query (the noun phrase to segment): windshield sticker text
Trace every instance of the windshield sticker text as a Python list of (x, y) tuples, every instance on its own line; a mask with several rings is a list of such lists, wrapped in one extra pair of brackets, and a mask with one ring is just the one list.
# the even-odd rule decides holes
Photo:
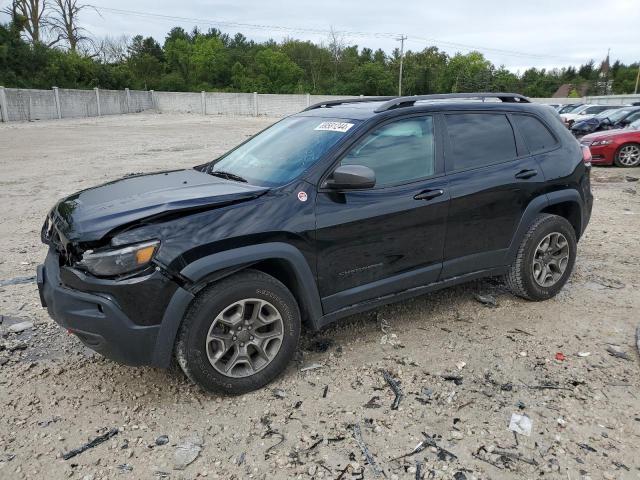
[(317, 126), (314, 130), (323, 131), (329, 131), (345, 133), (352, 127), (354, 126), (354, 124), (345, 122), (323, 122)]

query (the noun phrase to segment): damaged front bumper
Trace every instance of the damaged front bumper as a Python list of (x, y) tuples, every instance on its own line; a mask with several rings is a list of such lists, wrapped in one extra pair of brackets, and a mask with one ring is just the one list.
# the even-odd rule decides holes
[[(158, 312), (154, 324), (139, 324), (139, 318), (133, 317), (136, 321), (132, 320), (130, 311), (137, 300), (137, 306), (153, 311), (150, 304), (152, 298), (141, 298), (140, 292), (149, 291), (148, 284), (161, 281), (157, 272), (151, 274), (134, 283), (130, 282), (117, 288), (117, 281), (112, 280), (108, 281), (96, 279), (94, 286), (84, 282), (82, 290), (101, 289), (102, 291), (81, 291), (78, 284), (82, 282), (83, 277), (77, 276), (72, 289), (69, 285), (69, 272), (61, 272), (60, 261), (56, 250), (50, 249), (44, 264), (37, 267), (37, 282), (42, 305), (47, 308), (49, 315), (60, 325), (76, 335), (85, 345), (106, 357), (127, 365), (150, 365), (165, 366), (166, 359), (159, 361), (157, 353), (157, 340), (168, 299), (156, 295), (158, 302), (165, 306)], [(179, 288), (174, 283), (163, 279), (173, 293)]]

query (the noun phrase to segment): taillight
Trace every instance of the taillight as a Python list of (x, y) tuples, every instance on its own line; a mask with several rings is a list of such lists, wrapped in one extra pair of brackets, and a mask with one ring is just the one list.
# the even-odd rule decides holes
[(583, 145), (584, 146), (581, 146), (582, 150), (582, 154), (583, 162), (590, 167), (592, 159), (592, 155), (589, 147)]

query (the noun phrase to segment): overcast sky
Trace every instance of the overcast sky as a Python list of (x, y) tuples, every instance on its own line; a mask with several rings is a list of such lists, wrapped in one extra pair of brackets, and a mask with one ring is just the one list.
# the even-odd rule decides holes
[[(344, 33), (347, 43), (390, 51), (400, 43), (391, 36), (379, 34), (405, 34), (408, 38), (405, 48), (418, 51), (429, 45), (436, 45), (450, 54), (477, 49), (496, 65), (503, 64), (513, 71), (521, 71), (530, 66), (549, 67), (581, 64), (593, 58), (599, 64), (611, 47), (611, 57), (629, 63), (640, 60), (640, 0), (583, 0), (579, 2), (563, 2), (558, 0), (510, 1), (488, 0), (414, 1), (372, 0), (364, 1), (330, 0), (313, 1), (275, 0), (262, 1), (258, 0), (212, 1), (197, 0), (86, 0), (95, 6), (186, 18), (181, 20), (112, 12), (103, 9), (99, 14), (88, 10), (83, 12), (81, 22), (94, 36), (151, 35), (162, 43), (168, 30), (176, 24), (190, 30), (197, 24), (203, 30), (216, 27), (227, 33), (239, 31), (255, 41), (288, 37), (327, 42), (328, 33), (316, 33), (308, 30), (327, 32), (332, 27), (337, 31), (361, 33)], [(241, 23), (267, 26), (234, 26), (227, 23)]]

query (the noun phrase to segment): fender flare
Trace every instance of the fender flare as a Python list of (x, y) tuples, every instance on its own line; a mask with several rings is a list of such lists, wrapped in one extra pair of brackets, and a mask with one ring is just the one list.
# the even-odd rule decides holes
[[(301, 307), (307, 314), (313, 328), (318, 329), (318, 321), (323, 315), (320, 299), (315, 277), (302, 253), (295, 246), (282, 242), (271, 242), (242, 247), (217, 253), (203, 257), (186, 266), (180, 273), (183, 277), (197, 285), (208, 280), (212, 274), (224, 270), (234, 273), (234, 266), (243, 268), (260, 261), (278, 259), (286, 262), (296, 277), (296, 281), (300, 287), (298, 292), (302, 303)], [(170, 365), (175, 339), (180, 325), (188, 307), (195, 296), (191, 291), (180, 287), (170, 301), (162, 320), (156, 341), (153, 365), (161, 367), (166, 367)]]
[(522, 240), (536, 216), (546, 208), (553, 205), (569, 202), (575, 203), (579, 206), (581, 214), (580, 217), (581, 224), (579, 228), (581, 232), (584, 222), (584, 214), (583, 201), (577, 190), (571, 189), (566, 189), (548, 193), (534, 198), (527, 206), (521, 218), (520, 222), (507, 252), (506, 265), (512, 264), (515, 259)]

